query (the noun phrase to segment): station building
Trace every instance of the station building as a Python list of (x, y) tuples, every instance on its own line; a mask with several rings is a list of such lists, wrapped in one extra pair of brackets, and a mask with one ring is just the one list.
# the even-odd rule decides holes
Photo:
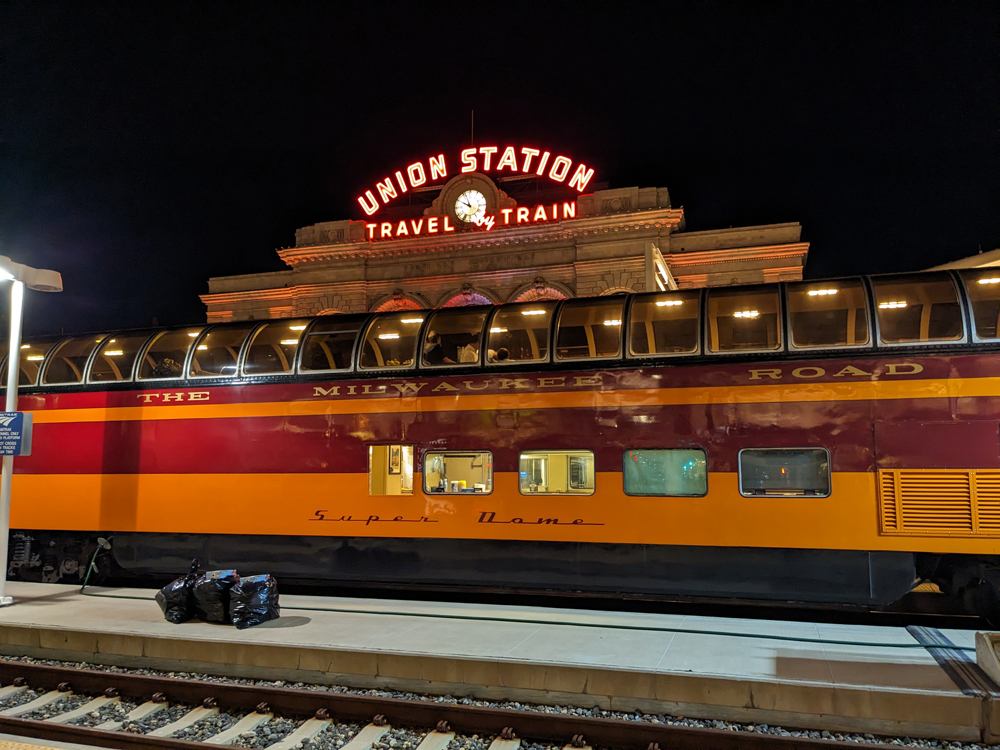
[(808, 252), (798, 222), (686, 232), (684, 208), (673, 208), (667, 188), (612, 187), (594, 181), (594, 169), (555, 152), (520, 146), (464, 148), (454, 155), (443, 153), (390, 172), (385, 179), (360, 192), (358, 218), (319, 223), (296, 230), (295, 246), (277, 249), (286, 271), (209, 278), (209, 293), (202, 296), (209, 322), (260, 320), (337, 313), (373, 312), (557, 299), (671, 289), (801, 280)]

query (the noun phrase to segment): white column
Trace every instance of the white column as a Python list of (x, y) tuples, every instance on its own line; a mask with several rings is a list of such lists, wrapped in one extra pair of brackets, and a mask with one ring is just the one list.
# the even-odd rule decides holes
[[(19, 372), (24, 284), (14, 279), (11, 290), (10, 341), (8, 364), (6, 402), (5, 411), (10, 412), (17, 411), (17, 393)], [(5, 455), (2, 459), (2, 471), (0, 471), (0, 606), (13, 604), (12, 598), (5, 595), (7, 576), (10, 521), (10, 514), (13, 456)]]

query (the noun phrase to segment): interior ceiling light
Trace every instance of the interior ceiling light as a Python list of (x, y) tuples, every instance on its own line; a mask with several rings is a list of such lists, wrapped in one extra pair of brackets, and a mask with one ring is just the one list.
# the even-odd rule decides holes
[(279, 343), (282, 345), (290, 346), (294, 346), (298, 344), (298, 339), (289, 339), (287, 340), (281, 340)]
[(1000, 283), (1000, 277), (989, 277), (983, 278), (978, 280), (978, 283), (984, 285), (992, 284), (996, 284)]
[(104, 353), (105, 356), (123, 356), (123, 350), (106, 350)]
[(838, 290), (836, 289), (817, 289), (815, 290), (810, 290), (808, 293), (809, 296), (819, 296), (832, 295), (837, 294)]
[(307, 325), (293, 325), (288, 327), (290, 328), (288, 329), (295, 331), (300, 331), (305, 329)]
[(907, 305), (906, 301), (892, 301), (888, 302), (884, 302), (879, 304), (879, 309), (890, 309), (905, 308)]
[(656, 305), (661, 307), (678, 306), (682, 304), (683, 300), (673, 300), (670, 299), (666, 300), (657, 301)]
[(383, 340), (394, 339), (399, 339), (399, 333), (387, 333), (385, 334), (378, 334), (378, 338)]
[(603, 325), (608, 326), (621, 326), (621, 320), (613, 319), (603, 320)]
[(27, 360), (32, 361), (39, 361), (44, 359), (44, 356), (40, 355), (31, 355), (27, 357)]
[(423, 322), (423, 318), (406, 318), (401, 320), (401, 323), (406, 324), (415, 324)]
[(198, 334), (198, 332), (189, 332), (187, 335), (190, 337), (196, 337)]
[(490, 329), (490, 333), (504, 333), (508, 331), (508, 328), (494, 327)]
[(751, 310), (749, 311), (738, 311), (733, 313), (733, 316), (737, 318), (755, 318), (759, 316), (759, 311), (755, 310)]
[(545, 314), (546, 310), (526, 310), (522, 311), (522, 315), (541, 315)]

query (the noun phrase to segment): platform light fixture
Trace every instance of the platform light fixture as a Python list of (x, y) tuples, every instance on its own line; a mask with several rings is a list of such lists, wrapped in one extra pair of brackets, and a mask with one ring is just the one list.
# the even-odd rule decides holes
[[(21, 337), (24, 289), (47, 292), (62, 292), (63, 286), (60, 272), (44, 269), (36, 269), (13, 261), (8, 257), (0, 255), (0, 280), (12, 281), (11, 295), (10, 326), (7, 383), (5, 410), (9, 412), (17, 411), (17, 394), (20, 365)], [(0, 607), (13, 604), (13, 599), (5, 594), (7, 574), (13, 456), (5, 455), (2, 459), (2, 468), (0, 472), (0, 556)], [(45, 355), (30, 355), (26, 358), (33, 361), (42, 360)]]

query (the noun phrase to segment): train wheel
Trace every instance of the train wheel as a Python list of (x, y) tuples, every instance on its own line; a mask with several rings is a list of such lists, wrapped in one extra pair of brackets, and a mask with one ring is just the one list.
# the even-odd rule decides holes
[(994, 585), (984, 580), (978, 580), (965, 587), (962, 592), (963, 602), (967, 610), (986, 619), (992, 627), (996, 628), (1000, 627), (1000, 593)]

